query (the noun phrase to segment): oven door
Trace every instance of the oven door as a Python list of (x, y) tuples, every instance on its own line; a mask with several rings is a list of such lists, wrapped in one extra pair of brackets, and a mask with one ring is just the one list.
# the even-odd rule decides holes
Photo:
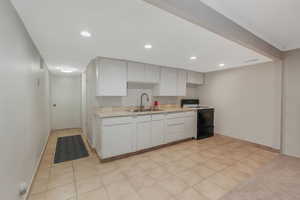
[(198, 126), (199, 128), (203, 128), (207, 127), (214, 126), (214, 109), (202, 109), (198, 110)]

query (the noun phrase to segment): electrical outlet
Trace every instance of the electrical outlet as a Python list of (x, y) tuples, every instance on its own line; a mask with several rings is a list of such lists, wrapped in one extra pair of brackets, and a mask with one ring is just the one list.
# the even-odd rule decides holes
[(26, 183), (25, 182), (21, 182), (23, 183), (20, 183), (19, 190), (19, 195), (22, 196), (25, 194), (26, 194), (28, 187)]

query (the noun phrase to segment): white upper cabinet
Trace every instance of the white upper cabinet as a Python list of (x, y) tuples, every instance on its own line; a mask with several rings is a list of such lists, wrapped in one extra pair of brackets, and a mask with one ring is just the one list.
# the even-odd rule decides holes
[(127, 82), (146, 83), (154, 84), (154, 88), (153, 93), (154, 96), (186, 96), (186, 90), (187, 84), (191, 84), (198, 85), (204, 84), (204, 78), (203, 74), (198, 72), (188, 71), (167, 67), (161, 67), (149, 64), (138, 63), (138, 62), (123, 61), (103, 58), (96, 60), (96, 75), (97, 79), (96, 86), (96, 96), (127, 96)]
[(187, 83), (191, 84), (195, 84), (199, 85), (204, 84), (204, 77), (203, 73), (198, 72), (188, 71), (187, 82)]
[(171, 68), (168, 68), (162, 67), (160, 73), (160, 82), (154, 89), (154, 96), (186, 96), (186, 90), (187, 76), (187, 72), (183, 70), (179, 70)]
[(145, 80), (145, 64), (133, 62), (128, 62), (128, 68), (127, 81), (130, 82), (144, 82)]
[(145, 67), (145, 82), (150, 83), (159, 83), (160, 77), (160, 67), (154, 65), (146, 64)]
[(96, 86), (96, 95), (99, 96), (126, 96), (127, 94), (127, 63), (123, 61), (108, 59), (100, 59), (95, 63), (97, 63), (96, 70), (96, 79), (97, 77)]
[(186, 90), (187, 76), (187, 72), (182, 70), (178, 70), (177, 73), (177, 96), (186, 96)]
[(160, 74), (160, 67), (148, 64), (139, 63), (133, 62), (128, 62), (128, 82), (132, 82), (149, 83), (157, 83), (159, 82)]
[(159, 84), (155, 86), (153, 94), (155, 96), (177, 96), (177, 70), (172, 68), (161, 67), (160, 74), (160, 82)]

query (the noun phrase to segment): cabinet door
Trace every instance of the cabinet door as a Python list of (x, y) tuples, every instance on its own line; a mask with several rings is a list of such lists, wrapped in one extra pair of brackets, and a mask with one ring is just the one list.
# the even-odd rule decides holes
[(145, 64), (133, 62), (128, 62), (128, 74), (127, 79), (128, 77), (128, 82), (145, 82)]
[(117, 60), (107, 59), (100, 59), (100, 60), (97, 64), (96, 72), (97, 80), (97, 88), (96, 95), (99, 96), (126, 96), (127, 94), (127, 66), (126, 62), (121, 61)]
[(159, 93), (160, 96), (177, 96), (177, 71), (176, 69), (166, 68), (161, 68), (161, 77)]
[(188, 73), (188, 77), (187, 82), (191, 84), (196, 84), (201, 85), (199, 84), (204, 84), (204, 75), (202, 73), (190, 71)]
[(160, 77), (160, 67), (152, 65), (146, 64), (145, 67), (145, 79), (144, 81), (148, 83), (159, 83)]
[(153, 120), (152, 123), (152, 131), (151, 138), (152, 146), (158, 146), (164, 144), (164, 135), (165, 131), (164, 124), (164, 119), (160, 119), (162, 120)]
[(134, 151), (134, 144), (133, 144), (135, 133), (134, 123), (124, 123), (126, 124), (111, 125), (103, 126), (101, 136), (102, 136), (101, 141), (101, 158), (107, 158), (132, 152)]
[(146, 149), (151, 147), (151, 120), (147, 121), (145, 121), (137, 122), (136, 127), (137, 133), (136, 131), (137, 143), (137, 150), (139, 150)]
[(167, 128), (166, 132), (165, 141), (168, 143), (184, 139), (184, 133), (185, 129), (184, 122), (184, 118), (177, 118), (173, 119), (168, 119), (167, 122)]
[(197, 131), (196, 126), (196, 122), (195, 117), (186, 117), (184, 121), (184, 125), (185, 129), (184, 138), (194, 138), (192, 137), (196, 138), (197, 133), (195, 132)]
[(186, 96), (186, 87), (187, 75), (186, 71), (180, 70), (178, 70), (177, 75), (177, 96)]

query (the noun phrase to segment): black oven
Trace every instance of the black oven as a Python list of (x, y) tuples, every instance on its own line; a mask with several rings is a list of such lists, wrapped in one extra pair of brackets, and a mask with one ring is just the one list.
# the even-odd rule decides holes
[(201, 106), (199, 103), (199, 99), (182, 99), (181, 102), (181, 107), (186, 107), (193, 108), (197, 109), (197, 139), (201, 139), (210, 137), (214, 135), (214, 112), (215, 112), (214, 108), (209, 107), (205, 106)]
[(197, 129), (197, 139), (201, 139), (213, 136), (214, 134), (214, 109), (212, 108), (207, 108), (203, 109), (199, 109), (198, 112)]

